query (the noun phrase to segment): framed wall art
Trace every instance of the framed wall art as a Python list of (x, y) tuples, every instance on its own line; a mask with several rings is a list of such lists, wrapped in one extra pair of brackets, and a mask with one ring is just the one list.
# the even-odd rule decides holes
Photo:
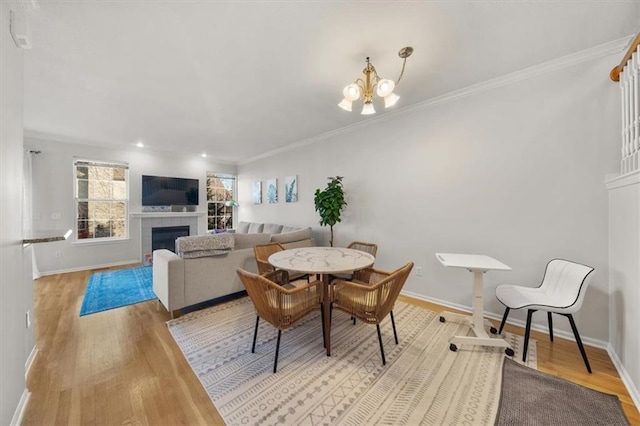
[(266, 180), (266, 195), (267, 203), (272, 204), (278, 203), (278, 198), (277, 179), (268, 179), (270, 180)]
[(294, 176), (289, 176), (285, 177), (285, 202), (290, 203), (298, 201), (298, 188), (297, 175), (292, 175)]
[(262, 182), (260, 181), (254, 181), (252, 184), (252, 200), (253, 204), (261, 204), (262, 202)]

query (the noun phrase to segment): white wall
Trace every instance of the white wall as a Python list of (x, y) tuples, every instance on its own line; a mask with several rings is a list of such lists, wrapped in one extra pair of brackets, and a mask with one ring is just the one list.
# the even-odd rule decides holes
[(0, 97), (0, 184), (1, 188), (0, 221), (0, 343), (0, 424), (5, 425), (11, 422), (22, 398), (26, 397), (25, 376), (25, 363), (29, 354), (33, 348), (33, 328), (26, 329), (25, 312), (32, 308), (33, 300), (28, 296), (27, 286), (31, 286), (31, 282), (24, 282), (23, 263), (22, 227), (23, 143), (22, 117), (23, 99), (22, 87), (23, 53), (14, 44), (9, 31), (9, 11), (22, 12), (21, 7), (15, 2), (4, 2), (0, 4)]
[(637, 406), (640, 406), (640, 343), (640, 334), (637, 329), (640, 322), (640, 290), (639, 286), (640, 280), (640, 174), (631, 175), (609, 182), (609, 245), (610, 289), (610, 315), (609, 334), (611, 348), (615, 354), (614, 360), (622, 365), (626, 373), (626, 380), (635, 383), (635, 392), (631, 392)]
[[(325, 187), (328, 176), (343, 175), (348, 204), (341, 223), (335, 227), (336, 245), (344, 246), (354, 239), (378, 243), (377, 268), (394, 269), (412, 260), (425, 270), (420, 278), (414, 269), (404, 289), (421, 297), (471, 307), (472, 276), (464, 270), (445, 269), (436, 261), (435, 252), (483, 253), (497, 258), (513, 268), (513, 272), (492, 272), (485, 275), (485, 311), (501, 316), (504, 308), (495, 298), (495, 287), (502, 283), (538, 286), (547, 261), (558, 256), (594, 266), (597, 270), (581, 311), (575, 315), (578, 328), (587, 339), (604, 345), (608, 337), (607, 199), (603, 181), (606, 173), (617, 170), (620, 111), (618, 87), (607, 78), (610, 69), (619, 59), (619, 54), (573, 66), (444, 103), (414, 109), (330, 135), (288, 151), (239, 166), (239, 219), (312, 226), (322, 235), (313, 204), (313, 191)], [(280, 203), (251, 205), (251, 181), (278, 178)], [(299, 203), (285, 204), (282, 198), (284, 176), (299, 175)], [(558, 318), (554, 327), (571, 334), (568, 322)], [(539, 313), (533, 320), (544, 325), (546, 316)], [(511, 317), (524, 321), (524, 313), (515, 311)]]
[[(140, 219), (129, 218), (129, 239), (117, 242), (75, 242), (75, 209), (73, 189), (73, 166), (74, 156), (92, 160), (125, 161), (129, 163), (129, 212), (141, 212), (141, 176), (145, 174), (199, 179), (200, 191), (198, 211), (206, 212), (206, 171), (229, 173), (236, 173), (236, 165), (217, 163), (212, 159), (207, 158), (157, 154), (144, 149), (136, 150), (117, 150), (52, 140), (45, 140), (26, 137), (25, 144), (28, 148), (42, 151), (40, 155), (34, 156), (33, 163), (34, 200), (33, 207), (35, 218), (34, 229), (74, 229), (74, 233), (70, 239), (65, 241), (36, 246), (35, 251), (39, 270), (44, 274), (140, 260)], [(206, 233), (206, 217), (199, 217), (199, 233)], [(60, 213), (60, 219), (52, 219), (52, 214)]]

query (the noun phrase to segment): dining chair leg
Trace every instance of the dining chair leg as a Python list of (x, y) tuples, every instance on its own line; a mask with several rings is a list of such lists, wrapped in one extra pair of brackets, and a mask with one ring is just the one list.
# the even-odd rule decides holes
[(356, 317), (352, 316), (351, 315), (351, 319), (354, 326), (356, 323)]
[(499, 329), (498, 334), (501, 334), (503, 330), (505, 324), (510, 311), (510, 307), (506, 307)]
[(553, 342), (553, 327), (552, 318), (552, 314), (551, 312), (547, 312), (548, 321), (548, 325), (550, 341)]
[(276, 346), (275, 357), (274, 362), (273, 373), (276, 373), (277, 369), (277, 365), (279, 352), (279, 348), (281, 339), (281, 330), (278, 330), (277, 342)]
[(383, 365), (386, 365), (386, 362), (384, 352), (383, 344), (382, 340), (380, 327), (379, 324), (376, 324), (377, 329), (377, 333), (380, 347), (382, 360)]
[(395, 323), (393, 313), (393, 311), (390, 311), (390, 316), (392, 324), (393, 332), (394, 332), (395, 344), (397, 345), (399, 343), (397, 335)]
[(260, 317), (258, 315), (256, 318), (256, 322), (254, 332), (253, 342), (252, 349), (251, 353), (255, 353), (256, 340)]
[(532, 318), (532, 314), (536, 311), (534, 310), (528, 310), (527, 313), (527, 319), (525, 333), (524, 341), (523, 354), (522, 362), (526, 362), (527, 351), (528, 349), (528, 344), (530, 333), (531, 324)]
[(326, 348), (326, 339), (325, 341), (326, 334), (324, 318), (324, 312), (323, 305), (321, 302), (320, 305), (321, 319), (322, 325), (323, 343), (323, 347)]
[(571, 327), (575, 338), (577, 343), (583, 359), (588, 372), (592, 374), (592, 372), (586, 353), (582, 342), (573, 318), (572, 314), (566, 314), (570, 322)]

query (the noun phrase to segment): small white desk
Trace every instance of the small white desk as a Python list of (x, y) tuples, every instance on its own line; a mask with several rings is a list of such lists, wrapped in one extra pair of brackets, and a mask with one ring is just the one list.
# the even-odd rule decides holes
[[(473, 273), (473, 287), (474, 291), (473, 308), (473, 313), (470, 322), (471, 329), (475, 336), (455, 336), (450, 341), (450, 348), (453, 352), (457, 350), (457, 345), (465, 344), (498, 347), (504, 347), (507, 355), (511, 356), (515, 353), (504, 339), (496, 338), (491, 338), (484, 329), (483, 309), (483, 274), (488, 271), (493, 270), (511, 271), (510, 267), (486, 255), (440, 253), (436, 253), (436, 257), (444, 267), (449, 267), (464, 268)], [(441, 317), (439, 321), (444, 322), (444, 317)]]

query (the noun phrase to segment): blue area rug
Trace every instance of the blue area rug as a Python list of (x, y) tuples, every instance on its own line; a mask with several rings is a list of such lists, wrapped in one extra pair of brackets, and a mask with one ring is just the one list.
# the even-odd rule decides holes
[(152, 289), (152, 266), (140, 267), (93, 273), (89, 278), (85, 294), (80, 312), (80, 316), (96, 313), (157, 298)]

